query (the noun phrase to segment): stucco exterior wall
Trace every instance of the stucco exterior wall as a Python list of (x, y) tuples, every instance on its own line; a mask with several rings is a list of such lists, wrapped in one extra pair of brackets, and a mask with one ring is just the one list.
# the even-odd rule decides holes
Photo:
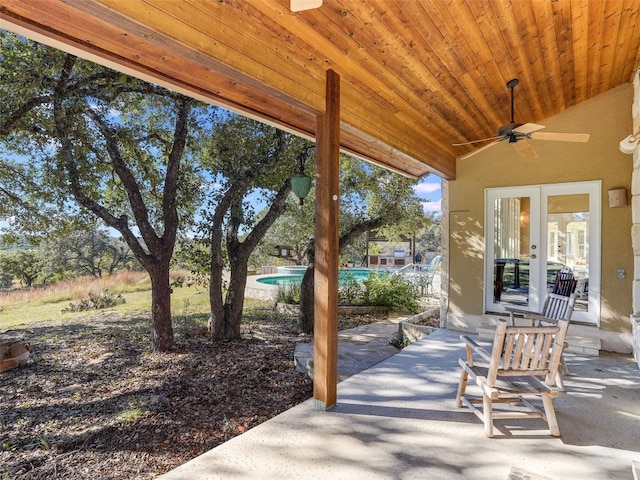
[[(620, 153), (619, 142), (631, 132), (631, 119), (629, 112), (633, 99), (633, 85), (625, 84), (541, 122), (549, 132), (591, 133), (590, 141), (586, 144), (530, 140), (538, 155), (537, 159), (525, 161), (504, 141), (469, 158), (457, 160), (457, 179), (448, 183), (448, 197), (449, 267), (446, 297), (447, 327), (471, 332), (487, 320), (483, 316), (484, 250), (484, 192), (485, 188), (563, 183), (598, 180), (602, 181), (601, 257), (601, 312), (600, 327), (570, 327), (584, 336), (592, 335), (603, 339), (603, 349), (631, 351), (631, 328), (629, 317), (633, 309), (632, 288), (634, 281), (634, 258), (631, 239), (632, 214), (630, 206), (619, 208), (608, 208), (608, 189), (625, 188), (630, 192), (633, 165), (630, 156)], [(619, 268), (627, 272), (626, 278), (618, 279), (616, 273)], [(635, 271), (640, 271), (640, 248), (638, 254)], [(636, 200), (640, 203), (640, 180)], [(617, 338), (620, 333), (625, 337), (621, 341)], [(640, 214), (637, 227), (640, 235)], [(636, 297), (640, 300), (640, 286)]]

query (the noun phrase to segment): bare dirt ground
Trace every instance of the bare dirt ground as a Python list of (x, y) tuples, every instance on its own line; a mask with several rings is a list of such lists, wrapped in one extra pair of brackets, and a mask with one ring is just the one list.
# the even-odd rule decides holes
[[(295, 371), (293, 357), (296, 342), (311, 339), (297, 334), (295, 318), (276, 314), (266, 307), (245, 314), (242, 340), (213, 344), (203, 332), (204, 317), (183, 318), (176, 323), (176, 351), (171, 353), (152, 353), (149, 315), (144, 312), (124, 317), (114, 312), (97, 313), (65, 324), (40, 324), (5, 332), (1, 337), (32, 342), (33, 363), (0, 374), (0, 480), (44, 479), (151, 479), (294, 406), (312, 396), (312, 382), (303, 374)], [(360, 316), (340, 318), (341, 330), (381, 319)]]

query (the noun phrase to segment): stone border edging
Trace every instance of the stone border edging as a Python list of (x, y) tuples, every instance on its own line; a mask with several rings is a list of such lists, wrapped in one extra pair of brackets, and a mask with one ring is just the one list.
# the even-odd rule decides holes
[[(381, 313), (388, 314), (390, 308), (381, 306), (339, 306), (339, 313), (346, 314), (372, 314)], [(295, 304), (276, 303), (275, 307), (275, 311), (282, 314), (297, 315), (299, 314), (299, 305)]]
[(398, 333), (398, 338), (403, 342), (413, 343), (418, 340), (430, 334), (435, 330), (440, 328), (436, 327), (424, 325), (418, 325), (411, 322), (413, 321), (419, 321), (428, 318), (440, 310), (439, 305), (401, 321), (398, 325), (399, 328)]

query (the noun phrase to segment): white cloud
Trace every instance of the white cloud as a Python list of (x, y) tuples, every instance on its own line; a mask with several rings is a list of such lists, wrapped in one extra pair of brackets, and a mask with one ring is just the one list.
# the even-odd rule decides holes
[(417, 195), (426, 195), (437, 192), (441, 191), (441, 185), (438, 181), (438, 183), (420, 183), (414, 187), (415, 191)]
[(426, 213), (432, 213), (441, 214), (442, 209), (441, 208), (441, 199), (437, 200), (439, 201), (434, 201), (422, 202), (423, 210)]

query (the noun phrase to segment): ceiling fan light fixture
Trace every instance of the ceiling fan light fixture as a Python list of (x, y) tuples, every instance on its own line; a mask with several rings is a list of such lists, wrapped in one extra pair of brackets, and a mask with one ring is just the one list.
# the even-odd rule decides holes
[(626, 138), (620, 141), (619, 148), (622, 153), (627, 154), (633, 154), (636, 149), (640, 143), (640, 128), (635, 134), (627, 136)]

